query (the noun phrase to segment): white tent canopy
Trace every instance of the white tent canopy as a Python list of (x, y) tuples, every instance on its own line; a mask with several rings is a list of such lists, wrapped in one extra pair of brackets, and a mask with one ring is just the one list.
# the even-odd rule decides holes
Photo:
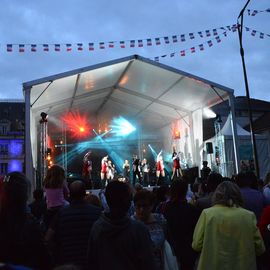
[[(191, 153), (195, 156), (194, 146), (197, 142), (200, 151), (202, 147), (202, 122), (202, 109), (221, 102), (226, 99), (230, 98), (231, 108), (233, 112), (233, 90), (212, 82), (133, 54), (128, 57), (91, 66), (55, 75), (24, 83), (23, 90), (25, 95), (26, 109), (26, 173), (31, 178), (33, 174), (33, 168), (36, 168), (36, 162), (38, 153), (37, 136), (37, 128), (41, 112), (45, 112), (51, 117), (56, 119), (65, 113), (76, 110), (91, 116), (89, 120), (93, 126), (103, 120), (109, 121), (112, 117), (123, 115), (136, 121), (146, 128), (152, 130), (159, 130), (163, 133), (174, 121), (183, 122), (183, 128), (188, 128), (190, 136), (190, 147), (194, 149)], [(201, 162), (198, 159), (195, 163)]]

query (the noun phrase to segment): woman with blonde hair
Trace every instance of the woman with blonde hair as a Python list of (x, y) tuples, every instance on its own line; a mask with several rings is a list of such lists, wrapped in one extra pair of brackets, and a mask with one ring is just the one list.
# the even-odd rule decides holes
[(204, 210), (203, 211), (194, 230), (192, 247), (196, 251), (201, 252), (198, 264), (198, 270), (205, 269), (212, 269), (249, 270), (253, 270), (257, 269), (256, 262), (256, 257), (264, 253), (265, 247), (260, 233), (256, 225), (257, 222), (254, 213), (242, 208), (243, 202), (240, 191), (237, 185), (229, 181), (223, 181), (217, 188), (213, 196), (213, 206)]

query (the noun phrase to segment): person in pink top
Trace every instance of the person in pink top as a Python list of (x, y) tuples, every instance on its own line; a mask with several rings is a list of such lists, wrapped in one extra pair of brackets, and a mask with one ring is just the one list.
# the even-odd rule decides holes
[(68, 204), (67, 198), (69, 197), (69, 191), (66, 180), (65, 179), (65, 171), (61, 166), (57, 165), (54, 165), (48, 169), (47, 174), (44, 180), (44, 186), (47, 205), (47, 212), (45, 220), (45, 224), (48, 225), (54, 216), (58, 211), (60, 208)]

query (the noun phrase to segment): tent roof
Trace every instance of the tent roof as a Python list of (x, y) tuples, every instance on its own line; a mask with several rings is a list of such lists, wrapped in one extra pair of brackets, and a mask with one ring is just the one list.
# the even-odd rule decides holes
[(50, 115), (57, 117), (66, 112), (73, 111), (78, 111), (88, 114), (93, 122), (102, 119), (109, 119), (115, 116), (123, 115), (141, 121), (146, 125), (150, 125), (154, 128), (161, 127), (198, 109), (213, 105), (223, 101), (228, 95), (233, 93), (232, 89), (220, 85), (179, 70), (136, 55), (66, 72), (32, 81), (23, 83), (23, 90), (31, 89), (30, 96), (31, 111), (36, 119), (42, 111)]
[[(232, 136), (232, 130), (231, 126), (230, 117), (228, 117), (224, 125), (221, 130), (221, 134), (225, 136)], [(237, 123), (236, 122), (237, 134), (239, 136), (250, 136), (250, 133), (243, 128)]]

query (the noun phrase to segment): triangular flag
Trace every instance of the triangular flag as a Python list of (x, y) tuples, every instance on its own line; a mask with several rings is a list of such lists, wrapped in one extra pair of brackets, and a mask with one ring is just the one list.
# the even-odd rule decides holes
[(218, 35), (217, 30), (218, 29), (213, 29), (213, 34), (214, 36)]
[(175, 35), (171, 37), (173, 38), (172, 39), (175, 44), (178, 40), (177, 41), (177, 36)]
[(77, 49), (78, 51), (82, 51), (83, 49), (83, 44), (81, 43), (77, 43)]
[(185, 35), (183, 33), (181, 36), (181, 41), (184, 42), (185, 40)]
[(120, 48), (125, 48), (125, 41), (120, 41)]
[(198, 33), (201, 38), (203, 38), (203, 34), (200, 30)]
[(43, 44), (43, 51), (48, 52), (49, 50), (49, 45), (47, 44)]
[(105, 43), (103, 42), (99, 42), (99, 48), (101, 49), (105, 49)]
[(88, 44), (89, 46), (89, 51), (93, 51), (94, 49), (94, 43), (90, 43)]
[(130, 42), (130, 46), (131, 48), (135, 47), (135, 40), (131, 40)]
[(264, 39), (264, 33), (260, 32), (260, 38), (263, 39)]
[(218, 43), (222, 42), (221, 41), (220, 37), (218, 36), (215, 38), (217, 42)]
[(143, 40), (138, 40), (138, 47), (143, 47)]
[(169, 38), (168, 37), (164, 37), (165, 44), (169, 44), (170, 42), (169, 43)]
[(195, 53), (195, 47), (191, 47), (190, 49), (191, 53)]
[(55, 51), (59, 52), (60, 50), (60, 44), (55, 44)]
[(25, 52), (25, 45), (23, 44), (19, 44), (19, 52)]
[(204, 48), (203, 44), (199, 44), (199, 48), (202, 52), (204, 49)]
[(152, 46), (152, 40), (151, 39), (147, 39), (147, 46)]
[(185, 56), (185, 50), (181, 50), (180, 54), (181, 56)]
[(12, 52), (13, 51), (13, 47), (12, 49), (13, 45), (11, 44), (7, 44), (7, 52)]
[(154, 61), (159, 62), (159, 57), (155, 57), (154, 60)]
[(189, 33), (189, 35), (190, 39), (194, 39), (195, 38), (193, 33)]
[(174, 57), (175, 55), (175, 53), (170, 53), (170, 57)]
[(66, 44), (66, 51), (71, 51), (72, 49), (72, 44)]
[(155, 41), (156, 45), (160, 45), (161, 44), (160, 39), (161, 38), (155, 38)]
[(213, 45), (212, 41), (210, 40), (208, 41), (207, 42), (209, 47), (212, 47)]
[(110, 42), (109, 43), (109, 48), (114, 48), (114, 42), (112, 41)]
[(36, 52), (37, 50), (37, 45), (35, 44), (31, 44), (31, 52)]
[(257, 31), (256, 30), (252, 30), (251, 35), (254, 36), (255, 36)]

